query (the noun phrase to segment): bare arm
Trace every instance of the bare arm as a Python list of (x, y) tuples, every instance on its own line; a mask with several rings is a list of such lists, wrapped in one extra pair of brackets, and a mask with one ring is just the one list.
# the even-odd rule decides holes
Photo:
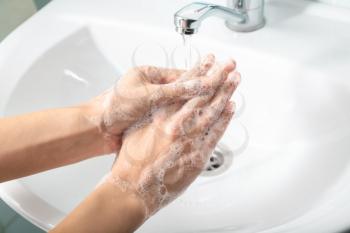
[(73, 107), (43, 111), (15, 117), (0, 119), (0, 182), (9, 180), (29, 175), (50, 169), (80, 161), (105, 152), (112, 152), (103, 144), (105, 143), (97, 126), (88, 120), (87, 116), (91, 113), (89, 108), (84, 106)]
[[(73, 107), (43, 111), (15, 117), (0, 119), (0, 182), (22, 177), (57, 167), (66, 165), (99, 155), (117, 151), (121, 145), (120, 141), (123, 131), (148, 112), (155, 105), (173, 101), (189, 99), (199, 94), (203, 91), (213, 90), (223, 82), (222, 78), (218, 76), (204, 81), (197, 75), (202, 71), (200, 67), (205, 67), (206, 61), (200, 66), (196, 67), (188, 76), (193, 76), (192, 80), (181, 80), (174, 82), (184, 72), (176, 69), (166, 69), (154, 67), (137, 67), (128, 71), (116, 86), (93, 99), (84, 105)], [(210, 63), (213, 58), (210, 56)]]
[[(192, 99), (199, 104), (203, 104), (208, 96), (222, 86), (226, 79), (229, 72), (234, 71), (235, 64), (231, 62), (225, 66), (217, 68), (210, 77), (202, 77), (209, 67), (206, 61), (194, 69), (177, 81), (172, 82), (182, 75), (182, 71), (144, 67), (133, 69), (129, 71), (117, 86), (97, 97), (85, 105), (75, 107), (49, 110), (11, 118), (0, 119), (0, 182), (32, 174), (60, 166), (69, 164), (101, 154), (117, 151), (121, 145), (117, 139), (121, 138), (123, 132), (151, 110), (154, 106), (186, 101)], [(158, 203), (162, 206), (156, 206), (152, 204), (153, 192), (141, 198), (135, 189), (138, 185), (137, 173), (144, 171), (133, 167), (131, 170), (119, 167), (123, 162), (118, 162), (114, 167), (112, 172), (124, 179), (130, 175), (136, 175), (135, 179), (125, 181), (131, 186), (125, 191), (123, 186), (113, 184), (113, 182), (105, 182), (94, 191), (61, 223), (51, 232), (75, 232), (112, 232), (117, 233), (132, 232), (136, 229), (153, 213), (167, 203)], [(223, 121), (213, 128), (213, 136), (209, 137), (207, 143), (214, 146), (227, 125), (232, 113), (228, 109), (223, 117)], [(168, 186), (169, 190), (174, 189), (180, 192), (194, 180), (201, 168), (191, 170), (192, 174), (186, 174), (187, 179), (179, 182), (179, 186)], [(126, 143), (125, 150), (128, 145), (136, 145), (140, 142), (148, 143), (143, 136), (153, 133), (152, 126), (144, 132), (140, 131)], [(176, 118), (169, 119), (169, 123), (182, 126), (182, 116), (192, 113), (185, 107)], [(169, 149), (172, 140), (183, 140), (180, 138), (173, 138), (169, 140), (164, 139), (163, 149)], [(204, 129), (203, 125), (194, 125), (192, 130), (200, 132), (199, 136), (203, 137)], [(206, 151), (192, 151), (198, 154), (208, 155), (210, 148), (198, 146)], [(171, 154), (161, 153), (160, 161), (166, 160)], [(229, 91), (222, 89), (220, 96), (225, 97), (224, 93), (232, 94), (233, 90)], [(148, 157), (159, 153), (158, 148), (153, 148), (156, 152), (143, 155)], [(120, 157), (125, 159), (129, 156), (126, 152), (121, 152)], [(147, 185), (157, 184), (157, 180), (153, 179)], [(136, 156), (142, 155), (142, 150), (132, 154)], [(214, 102), (227, 103), (227, 97), (223, 102), (219, 99)], [(190, 100), (189, 107), (197, 106)], [(194, 98), (204, 96), (204, 100)], [(215, 115), (220, 115), (222, 108), (220, 113), (216, 111)], [(131, 146), (135, 149), (143, 147)], [(154, 167), (156, 172), (160, 167)], [(213, 109), (218, 109), (214, 104)], [(197, 111), (193, 108), (193, 114)], [(151, 138), (158, 139), (156, 136)]]
[[(200, 173), (205, 165), (211, 152), (227, 127), (233, 114), (233, 107), (229, 100), (240, 79), (239, 74), (232, 71), (231, 65), (229, 78), (216, 92), (215, 97), (206, 96), (196, 97), (184, 104), (178, 103), (163, 107), (152, 114), (152, 120), (141, 127), (130, 128), (124, 136), (122, 145), (118, 157), (111, 171), (101, 183), (78, 207), (49, 233), (92, 233), (96, 232), (113, 233), (132, 233), (145, 221), (168, 203), (172, 201), (186, 189)], [(224, 80), (229, 75), (225, 73)]]
[(137, 197), (128, 192), (123, 192), (120, 188), (107, 184), (102, 184), (93, 192), (71, 213), (57, 227), (50, 231), (50, 233), (94, 233), (98, 232), (109, 233), (130, 233), (135, 231), (145, 220), (145, 214), (143, 204)]

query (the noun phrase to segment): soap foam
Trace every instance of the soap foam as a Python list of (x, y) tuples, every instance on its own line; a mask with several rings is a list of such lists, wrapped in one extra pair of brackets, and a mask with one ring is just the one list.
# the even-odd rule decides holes
[[(123, 166), (127, 170), (135, 168), (135, 172), (140, 172), (133, 177), (128, 177), (122, 178), (116, 174), (110, 173), (104, 181), (117, 187), (123, 192), (128, 192), (132, 193), (140, 199), (144, 205), (147, 218), (169, 203), (182, 193), (186, 188), (183, 184), (195, 177), (186, 177), (194, 171), (200, 171), (204, 168), (205, 164), (217, 141), (220, 131), (216, 130), (208, 130), (201, 133), (190, 135), (188, 133), (193, 126), (197, 125), (203, 114), (212, 116), (211, 123), (214, 117), (220, 123), (215, 123), (216, 127), (225, 127), (225, 119), (220, 118), (220, 109), (222, 110), (222, 104), (219, 103), (212, 108), (207, 108), (205, 112), (197, 111), (194, 117), (187, 119), (188, 126), (182, 122), (177, 129), (180, 127), (181, 135), (175, 135), (174, 141), (167, 150), (152, 156), (148, 159), (143, 161), (126, 154), (127, 158)], [(151, 95), (151, 110), (136, 120), (133, 125), (124, 132), (124, 140), (134, 132), (148, 126), (154, 127), (155, 132), (159, 134), (157, 138), (163, 138), (162, 133), (173, 135), (176, 125), (170, 128), (168, 124), (157, 124), (157, 120), (162, 119), (169, 119), (169, 110), (171, 106), (163, 106), (170, 103), (159, 101), (164, 99), (165, 91), (175, 92), (179, 91), (184, 98), (214, 93), (208, 91), (202, 80), (196, 80), (183, 80), (168, 84), (164, 84), (164, 89), (161, 87)], [(118, 93), (117, 87), (107, 93), (107, 97), (102, 105), (106, 110), (103, 120), (106, 127), (112, 127), (114, 122), (121, 119), (127, 120), (134, 119), (131, 113), (121, 111), (114, 102)], [(171, 179), (169, 183), (165, 183), (167, 174), (171, 175)], [(214, 74), (217, 67), (212, 66), (210, 70)], [(202, 72), (206, 67), (200, 67), (196, 72)], [(175, 174), (170, 174), (171, 170), (176, 166)]]

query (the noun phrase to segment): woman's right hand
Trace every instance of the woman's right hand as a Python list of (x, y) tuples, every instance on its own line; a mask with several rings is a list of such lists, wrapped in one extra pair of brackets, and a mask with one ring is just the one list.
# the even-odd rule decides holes
[(149, 66), (136, 67), (131, 69), (120, 79), (116, 85), (99, 96), (96, 97), (87, 104), (92, 111), (91, 118), (98, 125), (106, 142), (106, 153), (114, 152), (118, 151), (121, 145), (120, 140), (125, 130), (128, 128), (153, 108), (181, 101), (185, 101), (197, 96), (207, 95), (214, 92), (217, 88), (223, 84), (225, 75), (235, 67), (234, 63), (217, 69), (210, 76), (210, 78), (204, 78), (209, 68), (211, 68), (215, 60), (214, 56), (210, 54), (203, 59), (202, 62), (189, 71), (186, 72), (182, 70), (162, 68)]
[[(139, 121), (125, 133), (121, 150), (111, 172), (104, 182), (113, 185), (136, 196), (144, 203), (146, 218), (151, 215), (178, 196), (190, 185), (203, 169), (210, 155), (229, 123), (234, 111), (234, 106), (229, 100), (240, 81), (240, 74), (232, 69), (230, 73), (222, 72), (224, 84), (217, 88), (215, 94), (195, 97), (185, 103), (179, 103), (161, 108)], [(217, 70), (226, 70), (224, 65), (218, 65)], [(226, 66), (234, 67), (233, 62), (229, 61)]]
[[(234, 62), (230, 61), (225, 65), (217, 66), (210, 75), (205, 72), (198, 77), (195, 75), (201, 73), (200, 66), (179, 76), (174, 75), (175, 80), (182, 84), (191, 80), (201, 80), (201, 83), (208, 83), (213, 91), (204, 95), (196, 95), (192, 98), (174, 98), (174, 103), (167, 102), (148, 116), (144, 116), (149, 109), (145, 108), (140, 121), (136, 121), (124, 133), (122, 146), (110, 173), (96, 189), (56, 227), (51, 231), (58, 233), (65, 232), (83, 233), (96, 232), (117, 233), (133, 232), (150, 216), (179, 195), (188, 187), (203, 169), (213, 149), (225, 130), (233, 114), (234, 107), (229, 100), (240, 80), (240, 75), (234, 71)], [(103, 113), (109, 115), (114, 113), (118, 106), (112, 97)], [(113, 135), (119, 132), (114, 129), (119, 120), (116, 116), (108, 132)], [(125, 109), (134, 110), (139, 107), (143, 107), (136, 102), (136, 105), (123, 105), (131, 107)], [(130, 82), (138, 76), (130, 75)], [(98, 107), (98, 101), (91, 105)], [(204, 70), (208, 71), (208, 65)], [(107, 96), (101, 96), (102, 100)]]

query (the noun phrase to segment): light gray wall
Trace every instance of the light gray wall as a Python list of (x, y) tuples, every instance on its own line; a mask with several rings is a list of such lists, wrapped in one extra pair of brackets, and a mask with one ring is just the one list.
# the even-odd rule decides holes
[(0, 41), (4, 39), (11, 31), (23, 22), (32, 15), (39, 9), (49, 2), (49, 0), (0, 0)]

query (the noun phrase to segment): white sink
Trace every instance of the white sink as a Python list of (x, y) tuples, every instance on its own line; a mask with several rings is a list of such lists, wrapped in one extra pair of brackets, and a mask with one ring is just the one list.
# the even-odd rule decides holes
[[(266, 232), (328, 233), (343, 230), (350, 226), (349, 216), (350, 212), (350, 123), (350, 10), (304, 1), (276, 1), (266, 2), (267, 25), (259, 31), (246, 34), (237, 34), (228, 30), (220, 19), (208, 19), (192, 39), (194, 45), (202, 55), (213, 51), (219, 59), (234, 57), (243, 76), (243, 82), (233, 98), (238, 102), (239, 114), (234, 119), (221, 142), (234, 154), (233, 163), (222, 175), (200, 176), (182, 197), (162, 210), (139, 229), (138, 233), (240, 232)], [(189, 1), (170, 1), (153, 0), (141, 2), (135, 0), (123, 1), (55, 0), (19, 28), (0, 44), (0, 111), (1, 115), (10, 115), (48, 108), (64, 106), (78, 103), (96, 95), (113, 84), (126, 69), (136, 64), (173, 65), (172, 53), (181, 43), (181, 38), (174, 30), (172, 19), (174, 12)], [(88, 194), (111, 165), (114, 155), (108, 155), (6, 183), (0, 184), (0, 196), (17, 212), (44, 230), (52, 228)]]

